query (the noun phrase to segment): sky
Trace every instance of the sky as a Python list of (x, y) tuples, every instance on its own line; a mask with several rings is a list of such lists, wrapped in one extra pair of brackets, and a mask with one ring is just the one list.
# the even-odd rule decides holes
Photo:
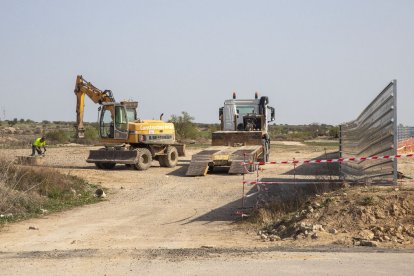
[[(153, 119), (164, 113), (164, 118), (186, 111), (200, 123), (218, 123), (218, 109), (235, 91), (239, 98), (253, 98), (255, 91), (269, 97), (270, 103), (276, 110), (276, 124), (304, 124), (315, 123), (338, 124), (355, 119), (360, 113), (391, 80), (398, 79), (398, 123), (414, 126), (413, 108), (414, 96), (414, 1), (352, 1), (327, 0), (245, 1), (241, 0), (169, 1), (75, 1), (1, 1), (0, 17), (0, 119), (24, 118), (39, 121), (76, 121), (76, 99), (73, 91), (78, 73), (99, 88), (112, 90), (116, 100), (133, 99), (139, 102), (139, 118)], [(97, 106), (86, 99), (85, 121), (97, 121)]]

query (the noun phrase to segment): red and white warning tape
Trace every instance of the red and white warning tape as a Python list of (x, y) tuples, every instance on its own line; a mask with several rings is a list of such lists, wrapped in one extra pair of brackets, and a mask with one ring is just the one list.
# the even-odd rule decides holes
[(382, 156), (360, 157), (341, 158), (335, 159), (330, 159), (308, 160), (294, 160), (282, 161), (260, 162), (242, 162), (243, 165), (250, 165), (254, 164), (258, 165), (273, 164), (299, 164), (320, 163), (331, 163), (355, 161), (376, 160), (385, 159), (406, 158), (414, 157), (414, 154), (400, 154), (396, 155), (386, 155)]
[[(260, 181), (243, 181), (243, 184), (254, 185), (262, 185), (260, 184), (273, 185), (271, 184), (276, 185), (282, 184), (284, 185), (289, 184), (289, 183), (285, 182), (278, 182)], [(311, 182), (294, 182), (290, 183), (290, 184), (310, 184), (321, 183), (319, 182), (313, 182), (309, 181)], [(339, 181), (332, 181), (329, 183), (339, 183)]]

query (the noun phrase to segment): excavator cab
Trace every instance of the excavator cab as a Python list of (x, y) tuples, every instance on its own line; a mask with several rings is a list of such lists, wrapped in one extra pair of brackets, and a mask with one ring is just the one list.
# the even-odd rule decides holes
[(121, 140), (128, 140), (128, 119), (126, 107), (124, 105), (117, 103), (103, 103), (100, 115), (100, 137), (105, 138)]

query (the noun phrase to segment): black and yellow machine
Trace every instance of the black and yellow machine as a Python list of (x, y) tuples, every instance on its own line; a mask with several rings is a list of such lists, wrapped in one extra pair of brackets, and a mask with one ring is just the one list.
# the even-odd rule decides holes
[(259, 97), (256, 91), (254, 99), (237, 99), (235, 93), (233, 93), (233, 99), (226, 100), (223, 107), (219, 108), (219, 117), (221, 125), (221, 130), (212, 133), (212, 146), (192, 156), (192, 158), (186, 174), (188, 176), (201, 176), (206, 175), (208, 171), (213, 171), (215, 167), (229, 167), (228, 174), (242, 174), (246, 171), (242, 164), (243, 161), (268, 161), (270, 150), (270, 138), (268, 132), (268, 123), (275, 119), (275, 108), (268, 106), (269, 100), (266, 96)]
[(116, 164), (124, 164), (139, 170), (145, 170), (149, 168), (153, 160), (157, 160), (162, 167), (175, 167), (178, 161), (178, 156), (185, 156), (185, 145), (177, 143), (175, 139), (175, 129), (173, 123), (167, 123), (161, 120), (142, 120), (137, 117), (137, 112), (138, 102), (132, 101), (126, 101), (116, 102), (110, 90), (100, 90), (87, 81), (79, 74), (76, 79), (75, 92), (77, 98), (76, 111), (77, 115), (76, 126), (75, 124), (77, 138), (82, 139), (85, 132), (83, 119), (84, 115), (84, 104), (85, 96), (87, 96), (95, 103), (100, 105), (99, 109), (99, 133), (101, 141), (104, 147), (98, 150), (91, 150), (86, 161), (89, 163), (94, 163), (99, 169), (110, 169), (114, 168)]

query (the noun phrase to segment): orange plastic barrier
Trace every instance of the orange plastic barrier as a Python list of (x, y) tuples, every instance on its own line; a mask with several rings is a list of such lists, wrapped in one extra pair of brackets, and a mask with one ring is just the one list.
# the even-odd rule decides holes
[(398, 145), (398, 154), (400, 154), (413, 153), (414, 147), (414, 137), (407, 139), (399, 142)]

